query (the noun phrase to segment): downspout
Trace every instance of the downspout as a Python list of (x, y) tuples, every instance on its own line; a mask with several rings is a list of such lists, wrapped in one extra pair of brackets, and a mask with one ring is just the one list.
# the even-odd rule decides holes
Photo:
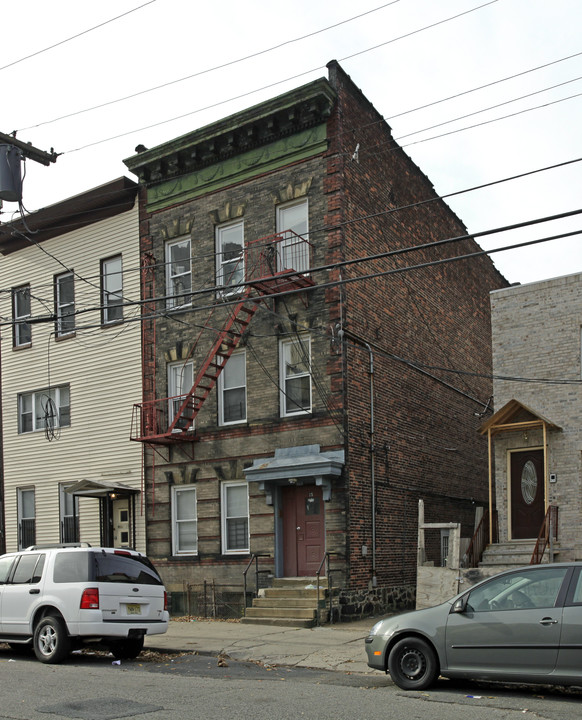
[(376, 564), (376, 504), (375, 481), (375, 439), (374, 434), (375, 430), (374, 421), (374, 359), (372, 349), (368, 343), (363, 342), (369, 353), (370, 395), (370, 452), (371, 474), (371, 507), (372, 547), (372, 587), (377, 587)]

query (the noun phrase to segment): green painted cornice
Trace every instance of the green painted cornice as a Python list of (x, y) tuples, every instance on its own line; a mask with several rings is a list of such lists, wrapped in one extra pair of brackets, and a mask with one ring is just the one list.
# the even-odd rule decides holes
[(268, 172), (291, 162), (310, 157), (327, 149), (326, 128), (324, 124), (271, 143), (261, 147), (212, 164), (205, 168), (176, 177), (166, 181), (152, 185), (147, 188), (147, 211), (155, 211), (177, 202), (182, 202), (231, 184), (247, 180), (260, 173)]
[(148, 186), (148, 204), (157, 209), (177, 200), (195, 196), (230, 182), (236, 182), (290, 161), (307, 157), (325, 149), (325, 124), (335, 101), (336, 93), (324, 77), (313, 82), (212, 124), (151, 149), (145, 149), (124, 161), (129, 170), (138, 175), (140, 182)]

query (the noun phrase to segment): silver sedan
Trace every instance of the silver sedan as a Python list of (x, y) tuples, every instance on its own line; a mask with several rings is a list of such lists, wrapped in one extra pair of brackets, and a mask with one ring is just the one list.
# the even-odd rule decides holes
[(531, 566), (501, 573), (478, 584), (438, 606), (389, 617), (375, 624), (365, 642), (368, 666), (389, 673), (392, 679), (402, 689), (425, 689), (434, 683), (440, 675), (450, 678), (465, 678), (566, 685), (582, 684), (582, 563), (555, 564)]

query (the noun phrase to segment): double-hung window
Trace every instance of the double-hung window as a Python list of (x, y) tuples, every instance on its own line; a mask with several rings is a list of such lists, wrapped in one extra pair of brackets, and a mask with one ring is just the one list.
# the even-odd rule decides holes
[[(168, 386), (169, 420), (168, 425), (170, 425), (178, 413), (187, 395), (193, 387), (193, 363), (190, 361), (181, 361), (168, 364)], [(175, 429), (180, 430), (179, 422)]]
[(233, 354), (228, 361), (218, 379), (219, 417), (219, 424), (224, 425), (246, 421), (246, 351), (240, 351)]
[(101, 263), (102, 323), (104, 324), (120, 322), (123, 318), (123, 286), (122, 263), (122, 256), (119, 255), (102, 261)]
[(312, 406), (311, 358), (310, 337), (300, 337), (296, 339), (282, 341), (280, 348), (280, 364), (281, 416), (310, 413)]
[(20, 434), (33, 432), (52, 428), (70, 426), (70, 399), (69, 384), (28, 393), (22, 393), (18, 395), (18, 417), (19, 421), (18, 430)]
[(13, 331), (13, 347), (29, 346), (31, 342), (31, 325), (28, 321), (31, 316), (31, 308), (30, 285), (26, 285), (12, 289)]
[(185, 554), (198, 554), (197, 516), (196, 488), (192, 486), (172, 486), (172, 547), (174, 555)]
[(221, 293), (236, 292), (240, 282), (244, 281), (244, 223), (241, 221), (216, 227), (217, 286), (225, 288)]
[(55, 303), (56, 325), (56, 336), (60, 337), (72, 334), (75, 330), (75, 298), (74, 277), (73, 272), (67, 272), (62, 274), (55, 276)]
[(277, 207), (277, 232), (282, 238), (278, 255), (279, 270), (285, 270), (292, 269), (301, 273), (308, 272), (310, 265), (310, 245), (308, 241), (308, 202), (306, 199)]
[(35, 513), (35, 492), (34, 488), (18, 488), (17, 493), (18, 533), (18, 549), (20, 550), (35, 544), (36, 540)]
[(191, 264), (191, 238), (183, 238), (169, 242), (165, 246), (167, 308), (174, 308), (184, 307), (191, 304), (192, 277)]
[(221, 487), (222, 513), (222, 545), (224, 554), (249, 553), (249, 517), (248, 486), (247, 482), (224, 482)]

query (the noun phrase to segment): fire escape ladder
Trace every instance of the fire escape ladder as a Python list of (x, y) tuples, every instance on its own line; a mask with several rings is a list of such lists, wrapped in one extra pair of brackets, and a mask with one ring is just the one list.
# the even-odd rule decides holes
[(248, 287), (241, 300), (235, 307), (218, 336), (196, 376), (191, 390), (184, 396), (181, 404), (173, 420), (168, 429), (168, 433), (187, 432), (191, 429), (196, 417), (216, 383), (228, 360), (239, 345), (242, 336), (256, 311), (261, 298), (248, 298), (252, 288)]

